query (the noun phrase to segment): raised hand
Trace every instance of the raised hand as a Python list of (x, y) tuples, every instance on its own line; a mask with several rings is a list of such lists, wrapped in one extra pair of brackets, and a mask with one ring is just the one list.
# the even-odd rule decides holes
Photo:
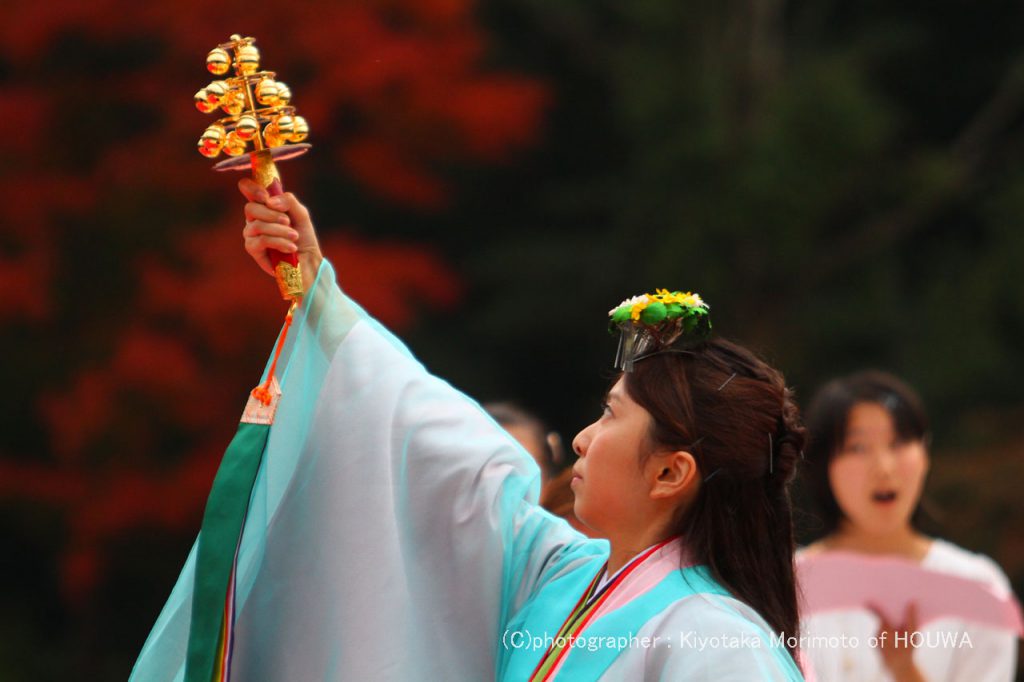
[(267, 254), (267, 249), (274, 249), (286, 253), (297, 253), (303, 274), (304, 286), (308, 290), (320, 265), (322, 256), (308, 209), (290, 191), (271, 198), (266, 189), (251, 179), (245, 178), (238, 182), (239, 190), (247, 200), (244, 210), (246, 222), (243, 231), (245, 249), (261, 268), (270, 275), (274, 275), (274, 269)]
[(867, 605), (879, 619), (880, 623), (878, 635), (879, 651), (885, 666), (897, 682), (921, 682), (925, 679), (913, 661), (914, 646), (912, 640), (917, 628), (916, 604), (911, 603), (907, 606), (902, 625), (896, 625), (889, 623), (881, 609), (872, 605)]

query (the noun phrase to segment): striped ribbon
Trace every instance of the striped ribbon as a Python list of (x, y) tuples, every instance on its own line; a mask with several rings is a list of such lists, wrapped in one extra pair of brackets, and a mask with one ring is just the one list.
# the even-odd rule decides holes
[(185, 682), (224, 682), (229, 678), (231, 642), (234, 620), (234, 593), (237, 550), (252, 490), (269, 434), (270, 424), (241, 423), (235, 436), (226, 451), (214, 481), (204, 514), (197, 556), (190, 628), (186, 659)]
[(595, 589), (606, 569), (607, 563), (598, 572), (568, 616), (529, 679), (529, 682), (548, 682), (572, 647), (571, 643), (589, 624), (601, 606), (637, 567), (641, 565), (646, 559), (673, 540), (674, 536), (647, 549), (635, 559), (606, 585), (600, 590)]

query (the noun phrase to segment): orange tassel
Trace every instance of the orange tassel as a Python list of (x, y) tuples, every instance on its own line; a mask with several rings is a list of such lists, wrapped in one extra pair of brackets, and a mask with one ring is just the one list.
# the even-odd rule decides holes
[(293, 314), (299, 302), (295, 301), (292, 304), (287, 313), (282, 331), (280, 335), (271, 366), (264, 384), (253, 389), (252, 396), (265, 405), (269, 405), (272, 400), (272, 395), (270, 389), (275, 373), (277, 364), (290, 328), (293, 320)]

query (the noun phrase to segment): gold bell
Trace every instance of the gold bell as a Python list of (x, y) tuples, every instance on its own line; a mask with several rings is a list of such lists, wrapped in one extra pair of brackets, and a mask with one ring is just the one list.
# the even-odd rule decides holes
[(263, 135), (263, 140), (267, 147), (278, 147), (283, 145), (286, 141), (282, 136), (275, 123), (271, 122), (264, 128)]
[(220, 123), (216, 123), (209, 125), (200, 138), (205, 141), (208, 146), (214, 146), (218, 148), (224, 144), (227, 135), (225, 128)]
[(295, 116), (294, 119), (293, 131), (290, 137), (290, 141), (296, 143), (301, 142), (306, 139), (309, 133), (309, 127), (307, 121), (301, 116)]
[(285, 114), (278, 117), (275, 121), (278, 134), (286, 140), (290, 140), (294, 132), (294, 120), (292, 116)]
[(244, 96), (240, 91), (232, 89), (227, 92), (220, 102), (221, 107), (224, 112), (231, 116), (237, 116), (242, 113), (244, 106)]
[(278, 91), (277, 95), (278, 99), (278, 105), (287, 105), (291, 100), (292, 95), (289, 87), (285, 84), (281, 82), (277, 82), (277, 87)]
[(215, 75), (222, 75), (226, 73), (230, 66), (231, 62), (229, 54), (223, 48), (217, 47), (209, 52), (206, 61), (207, 68), (209, 72)]
[(210, 147), (205, 144), (203, 139), (201, 137), (198, 143), (198, 149), (199, 153), (208, 158), (215, 158), (219, 154), (219, 150), (214, 147)]
[(207, 113), (211, 112), (216, 107), (208, 102), (208, 94), (206, 88), (202, 88), (195, 94), (194, 98), (195, 106), (200, 112)]
[(207, 94), (207, 100), (211, 105), (216, 106), (220, 103), (221, 98), (225, 96), (229, 90), (229, 88), (226, 81), (212, 81), (205, 89)]
[(252, 45), (245, 45), (238, 49), (237, 58), (237, 62), (239, 73), (243, 75), (248, 75), (253, 73), (259, 68), (260, 55), (258, 49)]
[(223, 147), (223, 151), (230, 156), (239, 156), (246, 152), (246, 141), (240, 136), (236, 130), (229, 133), (228, 134)]
[(219, 124), (211, 124), (204, 132), (199, 140), (198, 145), (200, 153), (210, 158), (216, 157), (224, 146), (227, 136), (225, 128)]
[(235, 131), (240, 139), (246, 141), (252, 139), (259, 129), (259, 124), (256, 118), (249, 113), (240, 117), (236, 124)]
[(260, 81), (256, 87), (255, 94), (259, 103), (268, 106), (272, 106), (277, 103), (278, 97), (278, 85), (273, 79), (265, 78)]

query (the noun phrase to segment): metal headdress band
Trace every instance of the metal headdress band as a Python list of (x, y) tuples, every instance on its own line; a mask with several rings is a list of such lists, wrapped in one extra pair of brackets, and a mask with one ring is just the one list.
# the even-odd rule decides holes
[(609, 312), (610, 319), (609, 326), (612, 333), (618, 332), (620, 336), (614, 367), (626, 372), (632, 371), (635, 362), (656, 354), (668, 352), (687, 353), (687, 349), (703, 341), (710, 335), (711, 325), (707, 306), (698, 294), (659, 289), (653, 294), (646, 294), (628, 299)]

